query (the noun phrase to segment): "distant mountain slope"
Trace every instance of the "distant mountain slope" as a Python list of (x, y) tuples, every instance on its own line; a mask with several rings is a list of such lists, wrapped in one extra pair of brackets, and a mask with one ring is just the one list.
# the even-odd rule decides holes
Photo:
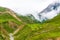
[(49, 7), (47, 7), (42, 11), (38, 14), (39, 16), (39, 18), (42, 22), (44, 20), (51, 19), (57, 15), (58, 12), (59, 14), (60, 10), (60, 3), (58, 2), (54, 2), (56, 3), (52, 3), (47, 6)]
[(57, 3), (53, 3), (49, 5), (47, 5), (49, 6), (39, 13), (47, 13), (53, 10), (58, 10), (58, 7), (60, 7), (60, 3), (58, 2), (59, 3), (55, 2)]
[(29, 14), (25, 16), (21, 15), (17, 16), (24, 22), (29, 23), (31, 24), (32, 23), (39, 23), (41, 22), (36, 19), (35, 18), (32, 14)]
[(28, 24), (28, 26), (23, 29), (16, 34), (15, 36), (15, 40), (18, 40), (16, 39), (21, 40), (51, 40), (49, 39), (54, 40), (58, 40), (56, 39), (60, 38), (60, 14), (57, 15), (57, 16), (50, 20), (48, 20), (44, 23), (40, 24), (42, 23), (38, 24), (40, 23), (35, 24), (37, 23), (32, 24)]
[(57, 16), (50, 20), (47, 20), (47, 22), (51, 22), (60, 23), (60, 12)]

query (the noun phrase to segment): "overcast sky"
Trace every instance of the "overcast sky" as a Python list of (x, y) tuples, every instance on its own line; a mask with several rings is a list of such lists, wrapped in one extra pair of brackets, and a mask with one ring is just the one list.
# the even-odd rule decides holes
[(24, 14), (22, 15), (30, 13), (33, 14), (39, 13), (41, 11), (45, 8), (51, 3), (57, 0), (0, 0), (0, 6), (7, 7), (15, 11), (16, 12), (18, 12), (18, 14)]

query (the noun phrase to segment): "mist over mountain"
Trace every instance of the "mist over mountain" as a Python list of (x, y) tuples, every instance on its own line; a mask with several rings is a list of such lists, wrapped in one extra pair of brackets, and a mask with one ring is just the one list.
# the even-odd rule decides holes
[(60, 11), (60, 2), (54, 2), (56, 3), (52, 3), (47, 6), (49, 7), (47, 7), (42, 11), (38, 14), (39, 16), (39, 18), (42, 22), (44, 20), (51, 19), (56, 16), (57, 16), (57, 15)]
[[(40, 12), (39, 13), (31, 14), (32, 15), (36, 18), (35, 19), (41, 22), (45, 20), (51, 19), (58, 15), (58, 14), (60, 11), (60, 2), (56, 2), (49, 4), (47, 7)], [(28, 14), (27, 13), (27, 15), (28, 15)]]
[(58, 0), (48, 0), (50, 1), (46, 0), (0, 0), (0, 6), (6, 7), (11, 9), (16, 12), (18, 13), (16, 14), (28, 15), (26, 14), (31, 14), (37, 19), (39, 19), (39, 16), (37, 14), (47, 7), (48, 5), (57, 1), (58, 2), (60, 1)]

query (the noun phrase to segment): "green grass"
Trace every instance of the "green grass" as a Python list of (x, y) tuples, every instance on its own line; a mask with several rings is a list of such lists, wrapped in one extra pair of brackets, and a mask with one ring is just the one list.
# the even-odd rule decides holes
[(5, 12), (6, 10), (6, 8), (0, 7), (0, 12)]
[(15, 40), (25, 40), (27, 37), (31, 32), (31, 28), (27, 26), (25, 26), (21, 31), (20, 29), (20, 33), (19, 31), (15, 36)]
[[(12, 33), (15, 29), (13, 29), (11, 27), (10, 28), (8, 23), (10, 21), (14, 22), (16, 24), (19, 26), (20, 24), (22, 24), (22, 22), (20, 22), (10, 15), (9, 13), (4, 13), (0, 15), (0, 24), (2, 24), (3, 28), (6, 29), (9, 33)], [(16, 29), (18, 29), (16, 28)]]
[[(27, 35), (29, 36), (26, 37), (22, 37), (23, 36), (26, 34), (24, 32), (26, 31), (25, 27), (24, 29), (20, 31), (22, 34), (18, 33), (18, 35), (15, 36), (15, 38), (16, 40), (18, 39), (18, 40), (41, 40), (41, 39), (46, 40), (47, 38), (52, 38), (52, 39), (55, 39), (56, 37), (60, 37), (60, 14), (55, 17), (52, 19), (51, 20), (48, 20), (46, 22), (41, 24), (41, 23), (39, 23), (37, 24), (37, 23), (33, 23), (33, 24), (27, 24), (27, 26), (26, 27), (30, 27), (32, 30), (31, 33), (28, 33)], [(18, 35), (23, 35), (18, 37)], [(26, 29), (29, 30), (29, 28)], [(16, 38), (17, 37), (17, 39)], [(25, 29), (25, 30), (24, 29)], [(23, 31), (24, 30), (24, 31)], [(22, 32), (21, 31), (22, 31)], [(28, 32), (28, 31), (27, 32)], [(24, 33), (24, 34), (23, 33)], [(29, 35), (28, 35), (29, 34)], [(21, 37), (21, 38), (20, 37)], [(20, 39), (19, 38), (20, 38)], [(23, 39), (24, 38), (24, 39)]]
[(0, 40), (4, 40), (4, 39), (0, 34)]
[(38, 29), (42, 28), (40, 23), (35, 24), (37, 23), (33, 24), (28, 24), (29, 28), (30, 26), (32, 30), (40, 30)]
[(10, 21), (8, 20), (13, 21), (16, 23), (20, 25), (21, 23), (20, 21), (20, 24), (18, 20), (17, 20), (8, 13), (3, 13), (5, 14), (1, 14), (0, 17), (0, 23), (4, 21)]

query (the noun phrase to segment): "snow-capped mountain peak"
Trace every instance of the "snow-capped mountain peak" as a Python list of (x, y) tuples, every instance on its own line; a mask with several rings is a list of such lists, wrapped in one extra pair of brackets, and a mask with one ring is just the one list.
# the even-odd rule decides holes
[[(58, 2), (54, 2), (56, 3), (53, 3), (47, 6), (49, 7), (46, 8), (38, 14), (40, 21), (47, 20), (47, 19), (51, 19), (57, 15), (58, 12), (59, 14), (60, 10), (60, 3)], [(53, 14), (53, 15), (52, 16), (52, 14)]]

